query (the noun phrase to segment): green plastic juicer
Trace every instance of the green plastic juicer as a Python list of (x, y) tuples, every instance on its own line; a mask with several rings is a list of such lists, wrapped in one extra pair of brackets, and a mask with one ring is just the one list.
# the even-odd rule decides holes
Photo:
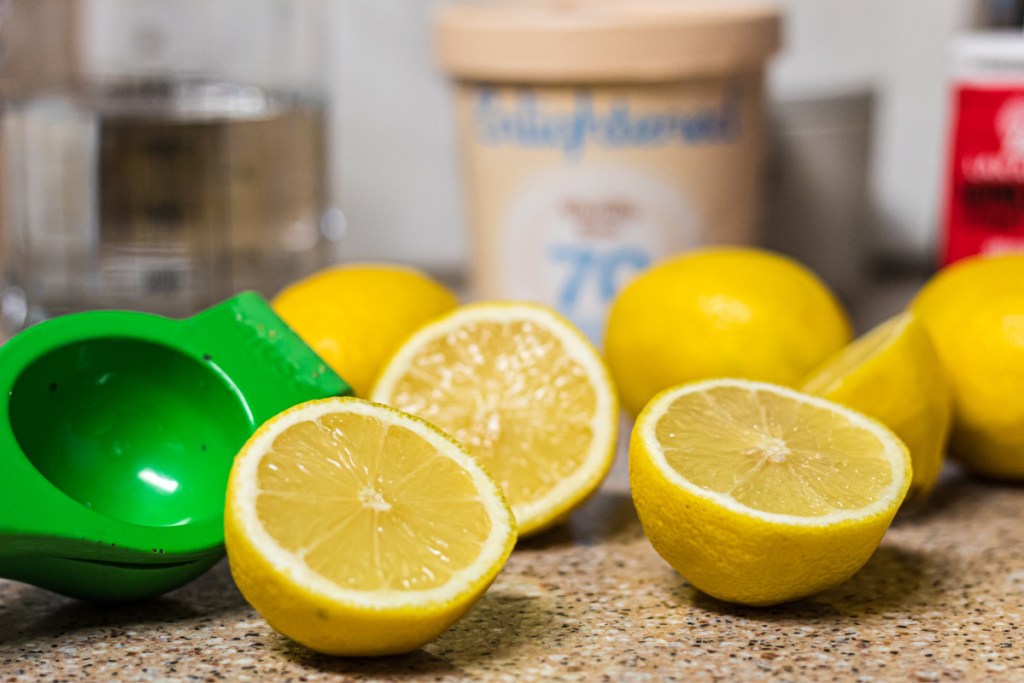
[(155, 596), (196, 578), (223, 557), (223, 509), (227, 479), (235, 454), (257, 426), (280, 411), (306, 400), (350, 393), (350, 389), (274, 312), (259, 294), (243, 293), (184, 321), (137, 312), (101, 311), (67, 315), (29, 328), (0, 348), (0, 453), (0, 576), (88, 600), (125, 600)]

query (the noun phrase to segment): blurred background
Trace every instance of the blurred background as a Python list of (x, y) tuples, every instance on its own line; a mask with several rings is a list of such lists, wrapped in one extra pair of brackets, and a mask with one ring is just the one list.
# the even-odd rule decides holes
[[(289, 281), (331, 263), (361, 260), (397, 261), (417, 266), (450, 283), (462, 285), (470, 256), (449, 80), (435, 61), (432, 17), (438, 3), (421, 0), (353, 0), (306, 2), (208, 0), (204, 3), (100, 0), (3, 0), (0, 4), (0, 80), (3, 108), (4, 322), (13, 330), (44, 316), (100, 305), (138, 305), (176, 314), (246, 286), (272, 294)], [(956, 36), (969, 31), (1020, 28), (1023, 3), (1009, 0), (782, 0), (783, 48), (767, 63), (767, 158), (763, 242), (804, 260), (850, 301), (880, 274), (929, 272), (938, 262)], [(224, 126), (181, 133), (180, 122), (187, 117)], [(33, 292), (58, 293), (45, 309), (34, 310)], [(96, 88), (96, 74), (118, 74), (115, 87)], [(203, 173), (226, 172), (232, 178), (224, 188)], [(271, 215), (258, 229), (241, 225), (256, 214)], [(189, 202), (174, 204), (174, 183)], [(176, 138), (169, 142), (165, 120), (173, 120)], [(196, 265), (196, 243), (210, 261)], [(176, 235), (174, 223), (194, 226)], [(197, 11), (206, 31), (194, 29)], [(231, 204), (230, 220), (218, 206)]]
[[(770, 62), (768, 95), (775, 128), (776, 155), (769, 183), (786, 184), (787, 200), (817, 202), (814, 188), (795, 187), (800, 164), (824, 163), (826, 175), (850, 186), (828, 217), (844, 225), (816, 224), (822, 239), (812, 241), (826, 250), (840, 231), (855, 231), (867, 258), (895, 267), (930, 268), (936, 259), (953, 63), (952, 43), (956, 34), (985, 27), (1020, 26), (1021, 3), (968, 0), (784, 0), (783, 50)], [(337, 31), (333, 82), (339, 105), (332, 121), (340, 142), (336, 159), (339, 195), (352, 229), (346, 240), (348, 254), (355, 258), (399, 258), (412, 260), (434, 270), (458, 272), (466, 259), (451, 114), (446, 80), (431, 57), (430, 16), (436, 3), (413, 0), (347, 0), (333, 5), (332, 27)], [(796, 246), (792, 235), (773, 236), (770, 229), (767, 238)], [(783, 223), (783, 215), (774, 213), (775, 224)], [(828, 159), (804, 158), (817, 153)], [(862, 181), (865, 195), (857, 195)]]

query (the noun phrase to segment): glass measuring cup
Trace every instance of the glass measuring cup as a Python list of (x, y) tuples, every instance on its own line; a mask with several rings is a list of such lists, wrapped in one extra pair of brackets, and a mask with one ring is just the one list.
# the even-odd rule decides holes
[(191, 314), (249, 288), (270, 295), (288, 283), (337, 261), (340, 213), (331, 204), (327, 166), (329, 102), (322, 84), (324, 57), (322, 3), (312, 0), (7, 0), (0, 3), (0, 99), (0, 219), (1, 223), (0, 329), (9, 334), (56, 315), (98, 308), (140, 310), (179, 317)]
[(0, 570), (0, 575), (85, 599), (114, 600), (153, 596), (185, 583), (209, 568), (223, 555), (223, 507), (227, 478), (234, 455), (256, 426), (283, 409), (306, 400), (349, 393), (348, 386), (279, 319), (262, 297), (249, 291), (183, 321), (137, 312), (99, 311), (64, 316), (26, 330), (0, 348)]

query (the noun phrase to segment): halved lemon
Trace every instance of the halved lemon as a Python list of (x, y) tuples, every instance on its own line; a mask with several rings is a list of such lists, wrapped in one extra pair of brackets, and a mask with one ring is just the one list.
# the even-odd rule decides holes
[(460, 444), (426, 422), (393, 409), (354, 398), (333, 398), (300, 404), (267, 421), (249, 440), (236, 458), (230, 475), (225, 515), (226, 546), (232, 575), (244, 596), (277, 631), (319, 652), (346, 655), (382, 655), (414, 650), (442, 632), (471, 607), (501, 570), (516, 540), (514, 520), (498, 486)]
[(880, 324), (821, 365), (804, 380), (802, 390), (860, 411), (886, 424), (905, 442), (911, 454), (914, 475), (906, 501), (924, 498), (933, 488), (942, 468), (952, 415), (952, 388), (924, 325), (910, 312), (905, 312)]
[(844, 582), (866, 562), (877, 547), (905, 495), (911, 478), (910, 457), (904, 444), (883, 424), (838, 404), (774, 385), (743, 380), (719, 379), (674, 387), (654, 397), (637, 419), (630, 446), (630, 477), (633, 497), (643, 528), (655, 549), (693, 586), (721, 600), (752, 605), (769, 605), (805, 597)]
[(563, 518), (599, 486), (612, 464), (616, 442), (619, 403), (606, 367), (597, 351), (573, 325), (551, 309), (529, 302), (469, 304), (437, 319), (413, 334), (386, 364), (372, 392), (372, 399), (425, 418), (468, 446), (501, 485), (514, 512), (521, 535), (538, 532)]

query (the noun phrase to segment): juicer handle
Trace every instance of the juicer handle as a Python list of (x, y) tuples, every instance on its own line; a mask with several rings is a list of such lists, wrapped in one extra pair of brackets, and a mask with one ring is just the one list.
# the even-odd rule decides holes
[(237, 387), (249, 408), (256, 426), (289, 407), (308, 400), (352, 394), (351, 387), (340, 377), (275, 313), (265, 298), (254, 292), (244, 292), (181, 322), (186, 328), (189, 345), (200, 358), (219, 370)]

